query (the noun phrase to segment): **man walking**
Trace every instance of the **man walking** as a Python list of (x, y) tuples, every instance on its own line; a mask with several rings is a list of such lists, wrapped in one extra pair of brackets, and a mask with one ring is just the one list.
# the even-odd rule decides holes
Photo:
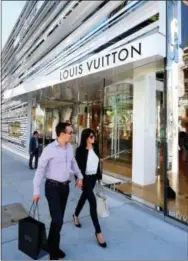
[(38, 164), (39, 148), (38, 136), (38, 132), (36, 131), (34, 131), (33, 135), (30, 140), (29, 151), (30, 155), (29, 164), (29, 168), (32, 169), (33, 169), (32, 165), (33, 159), (34, 156), (35, 158), (35, 168), (37, 168)]
[(49, 207), (51, 218), (51, 222), (49, 234), (48, 239), (48, 244), (50, 256), (50, 260), (57, 260), (65, 257), (65, 253), (61, 250), (59, 246), (60, 242), (60, 233), (63, 223), (64, 214), (66, 206), (69, 193), (70, 171), (72, 171), (78, 178), (76, 183), (77, 187), (82, 188), (82, 181), (83, 177), (77, 164), (74, 155), (72, 147), (70, 143), (72, 136), (73, 129), (69, 123), (57, 123), (56, 129), (57, 139), (46, 147), (45, 147), (39, 160), (38, 170), (36, 171), (33, 183), (34, 186), (33, 201), (38, 201), (40, 198), (40, 191), (39, 187), (41, 183), (42, 179), (45, 173), (46, 178), (45, 189), (45, 195), (47, 199)]

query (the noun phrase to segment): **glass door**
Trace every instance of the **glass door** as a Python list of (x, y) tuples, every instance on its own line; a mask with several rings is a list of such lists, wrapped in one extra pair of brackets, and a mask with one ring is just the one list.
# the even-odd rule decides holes
[(124, 82), (119, 83), (105, 87), (104, 94), (103, 124), (103, 171), (114, 176), (118, 177), (119, 175), (125, 180), (131, 180), (132, 172), (132, 122), (133, 100), (133, 90), (132, 85)]

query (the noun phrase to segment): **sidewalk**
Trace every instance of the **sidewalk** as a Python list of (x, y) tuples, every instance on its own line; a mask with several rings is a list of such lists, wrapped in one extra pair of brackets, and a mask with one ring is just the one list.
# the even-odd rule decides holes
[[(110, 210), (110, 216), (107, 218), (101, 218), (100, 221), (103, 233), (108, 245), (107, 249), (102, 249), (97, 245), (92, 224), (90, 219), (88, 205), (85, 206), (81, 214), (80, 220), (82, 224), (82, 229), (75, 228), (72, 221), (72, 215), (81, 191), (73, 187), (75, 182), (71, 182), (71, 191), (65, 215), (64, 224), (61, 234), (62, 235), (61, 242), (62, 248), (66, 253), (66, 260), (188, 260), (188, 232), (178, 228), (165, 222), (151, 213), (154, 211), (149, 211), (138, 207), (131, 201), (122, 196), (107, 190), (108, 203)], [(3, 149), (2, 154), (2, 205), (17, 203), (21, 203), (28, 211), (32, 202), (32, 182), (34, 174), (33, 170), (28, 169), (27, 161)], [(18, 250), (17, 231), (19, 226), (15, 225), (2, 229), (2, 260), (28, 260), (31, 259)], [(44, 196), (44, 181), (41, 187), (41, 192), (40, 211), (41, 219), (46, 225), (47, 230), (49, 229), (50, 219), (46, 200)], [(45, 255), (44, 260), (49, 258)]]

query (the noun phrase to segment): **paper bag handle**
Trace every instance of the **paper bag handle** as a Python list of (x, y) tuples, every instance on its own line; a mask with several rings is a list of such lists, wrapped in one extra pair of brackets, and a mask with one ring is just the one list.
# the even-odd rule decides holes
[[(38, 216), (37, 214), (38, 218), (38, 222), (39, 220), (39, 211), (38, 202), (33, 201), (29, 211), (29, 216), (35, 218), (36, 211), (37, 209)], [(31, 215), (31, 212), (33, 208), (33, 215)]]

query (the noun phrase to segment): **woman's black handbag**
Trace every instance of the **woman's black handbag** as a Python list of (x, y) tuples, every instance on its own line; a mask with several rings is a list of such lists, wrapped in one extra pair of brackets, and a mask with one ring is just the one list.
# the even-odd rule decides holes
[[(18, 227), (18, 249), (33, 259), (36, 260), (46, 255), (47, 255), (48, 251), (47, 246), (47, 240), (46, 233), (45, 224), (39, 221), (39, 217), (38, 203), (33, 202), (29, 212), (29, 216), (23, 219), (19, 220)], [(35, 217), (35, 213), (37, 208), (38, 212), (38, 221)], [(33, 209), (33, 216), (31, 216), (31, 212)]]

